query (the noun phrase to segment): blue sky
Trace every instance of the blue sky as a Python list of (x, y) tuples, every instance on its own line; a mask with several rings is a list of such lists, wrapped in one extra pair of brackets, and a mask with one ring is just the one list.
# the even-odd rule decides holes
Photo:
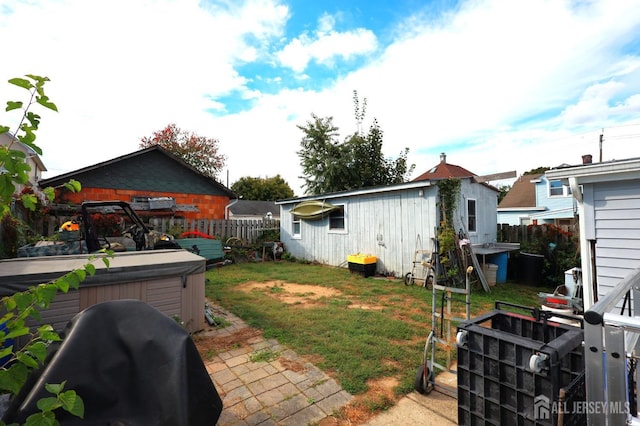
[[(384, 154), (395, 158), (406, 146), (417, 176), (438, 163), (441, 151), (447, 154), (447, 160), (481, 175), (515, 170), (518, 175), (537, 167), (579, 163), (584, 153), (599, 159), (599, 134), (604, 133), (602, 160), (640, 157), (640, 12), (636, 0), (581, 0), (359, 1), (246, 0), (222, 1), (160, 0), (32, 0), (26, 1), (0, 0), (0, 32), (5, 60), (0, 68), (0, 81), (30, 73), (49, 77), (48, 94), (58, 107), (59, 113), (44, 112), (38, 140), (49, 177), (137, 151), (140, 139), (173, 123), (185, 130), (219, 140), (221, 152), (227, 156), (227, 166), (219, 180), (231, 184), (243, 176), (262, 177), (283, 176), (298, 195), (302, 195), (298, 152), (303, 132), (298, 129), (315, 115), (333, 117), (343, 139), (356, 130), (352, 99), (354, 89), (367, 104), (365, 131), (375, 117), (384, 133)], [(0, 102), (17, 99), (22, 95), (7, 84), (0, 91)], [(13, 124), (14, 116), (3, 113), (0, 123)]]

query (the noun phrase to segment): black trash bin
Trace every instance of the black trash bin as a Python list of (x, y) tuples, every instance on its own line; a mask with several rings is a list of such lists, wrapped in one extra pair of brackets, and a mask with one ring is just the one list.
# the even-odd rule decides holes
[(545, 255), (521, 252), (519, 255), (519, 264), (518, 271), (519, 269), (518, 280), (523, 284), (534, 286), (543, 286), (543, 278), (544, 256)]

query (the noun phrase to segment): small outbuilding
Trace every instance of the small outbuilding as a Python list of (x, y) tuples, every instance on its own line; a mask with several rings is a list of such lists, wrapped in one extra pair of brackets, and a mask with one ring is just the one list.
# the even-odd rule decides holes
[(410, 273), (417, 250), (433, 250), (437, 229), (441, 220), (439, 209), (439, 182), (448, 179), (460, 179), (460, 191), (457, 197), (457, 207), (453, 215), (453, 226), (473, 244), (490, 244), (496, 242), (497, 224), (496, 208), (499, 190), (486, 182), (479, 176), (462, 167), (447, 163), (445, 154), (441, 154), (440, 163), (410, 182), (281, 200), (276, 203), (280, 206), (280, 233), (287, 252), (296, 257), (335, 266), (348, 266), (348, 255), (361, 253), (376, 256), (376, 273), (398, 277)]

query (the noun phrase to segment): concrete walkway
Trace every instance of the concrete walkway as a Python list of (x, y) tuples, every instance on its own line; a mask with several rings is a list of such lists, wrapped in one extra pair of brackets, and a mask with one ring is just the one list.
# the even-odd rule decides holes
[[(218, 354), (205, 364), (223, 401), (223, 410), (217, 424), (221, 426), (240, 425), (290, 425), (295, 426), (316, 424), (350, 402), (353, 396), (345, 391), (331, 378), (312, 364), (306, 362), (294, 352), (283, 347), (275, 340), (268, 340), (261, 335), (251, 338), (235, 349)], [(206, 331), (208, 335), (224, 337), (239, 333), (248, 326), (238, 317), (215, 306), (216, 316), (221, 316), (232, 324), (226, 328)]]
[(434, 390), (427, 395), (424, 395), (414, 392), (400, 399), (400, 401), (388, 410), (380, 414), (365, 424), (367, 426), (390, 426), (403, 425), (440, 426), (454, 426), (458, 424), (457, 419), (457, 399)]

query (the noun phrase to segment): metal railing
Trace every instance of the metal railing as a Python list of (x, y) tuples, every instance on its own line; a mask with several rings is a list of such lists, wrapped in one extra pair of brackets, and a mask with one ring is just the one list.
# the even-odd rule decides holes
[(584, 315), (586, 398), (587, 421), (589, 426), (640, 424), (638, 417), (638, 399), (637, 386), (640, 376), (636, 364), (639, 353), (638, 337), (640, 336), (640, 268), (635, 270), (626, 277), (614, 288), (589, 309)]

